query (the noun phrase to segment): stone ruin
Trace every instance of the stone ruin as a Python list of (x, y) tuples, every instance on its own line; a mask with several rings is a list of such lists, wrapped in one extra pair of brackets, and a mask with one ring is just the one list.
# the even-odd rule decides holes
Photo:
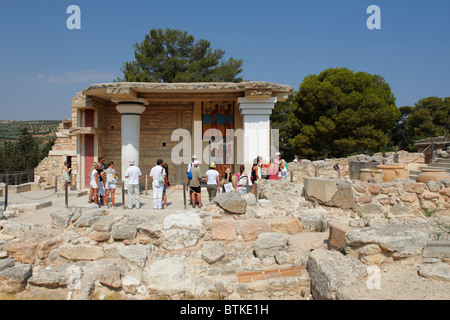
[[(357, 299), (371, 298), (373, 294), (366, 286), (369, 266), (406, 266), (414, 269), (415, 275), (424, 281), (433, 281), (433, 286), (444, 295), (449, 286), (449, 257), (447, 249), (428, 247), (440, 229), (438, 222), (449, 225), (449, 212), (443, 209), (430, 218), (419, 210), (388, 217), (381, 212), (366, 214), (359, 206), (359, 193), (368, 193), (379, 206), (378, 195), (388, 195), (401, 189), (418, 197), (432, 192), (428, 186), (413, 186), (423, 188), (423, 192), (403, 186), (379, 186), (377, 197), (372, 193), (374, 186), (356, 190), (352, 185), (336, 187), (336, 192), (328, 203), (309, 194), (309, 181), (307, 177), (305, 187), (285, 181), (262, 180), (258, 193), (260, 200), (250, 194), (241, 197), (236, 193), (221, 194), (209, 205), (201, 209), (186, 210), (167, 215), (163, 219), (113, 216), (95, 206), (68, 209), (52, 214), (53, 227), (47, 227), (4, 220), (0, 224), (0, 291), (4, 299), (13, 293), (15, 298), (70, 299)], [(437, 194), (449, 204), (448, 185), (443, 185)], [(347, 201), (348, 192), (353, 192), (353, 201)], [(448, 230), (440, 240), (448, 239)]]
[[(235, 192), (220, 194), (208, 205), (200, 209), (184, 210), (161, 217), (147, 217), (115, 216), (96, 206), (76, 207), (52, 213), (52, 227), (19, 223), (10, 220), (0, 220), (0, 299), (84, 299), (228, 299), (232, 300), (275, 299), (448, 299), (450, 290), (450, 185), (448, 180), (418, 183), (406, 178), (398, 178), (388, 182), (351, 180), (349, 166), (341, 165), (341, 178), (315, 177), (305, 173), (296, 181), (261, 180), (255, 193), (242, 196)], [(375, 290), (370, 286), (374, 270), (381, 274), (381, 287)], [(325, 160), (322, 170), (334, 173)], [(288, 168), (305, 165), (289, 163)]]

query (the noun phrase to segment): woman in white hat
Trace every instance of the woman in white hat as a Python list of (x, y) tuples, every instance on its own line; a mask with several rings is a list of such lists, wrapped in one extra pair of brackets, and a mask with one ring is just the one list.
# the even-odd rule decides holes
[(219, 191), (220, 186), (219, 179), (220, 174), (219, 173), (216, 169), (216, 165), (214, 162), (210, 164), (210, 168), (205, 174), (206, 176), (207, 190), (209, 197), (209, 199), (210, 203), (212, 199), (216, 197), (216, 196)]

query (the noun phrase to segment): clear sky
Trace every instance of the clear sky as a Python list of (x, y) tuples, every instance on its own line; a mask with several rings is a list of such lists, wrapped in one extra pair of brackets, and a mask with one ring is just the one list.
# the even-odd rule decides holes
[[(421, 98), (431, 96), (450, 97), (450, 0), (419, 1), (413, 0), (290, 0), (267, 1), (239, 0), (216, 1), (194, 0), (189, 1), (115, 0), (54, 0), (26, 1), (2, 1), (0, 8), (0, 120), (63, 120), (71, 117), (71, 100), (75, 93), (94, 83), (112, 82), (115, 78), (122, 75), (120, 68), (124, 62), (133, 60), (133, 44), (144, 40), (144, 35), (154, 28), (171, 28), (185, 30), (197, 39), (203, 38), (210, 41), (212, 47), (226, 50), (226, 56), (244, 60), (244, 79), (256, 81), (265, 81), (291, 85), (296, 91), (307, 74), (317, 74), (330, 67), (346, 67), (355, 71), (362, 71), (383, 76), (390, 85), (397, 100), (397, 106), (412, 105)], [(81, 30), (69, 30), (65, 23), (70, 16), (66, 11), (69, 4), (81, 7)], [(381, 7), (381, 30), (369, 30), (365, 23), (370, 16), (366, 11), (371, 4)]]

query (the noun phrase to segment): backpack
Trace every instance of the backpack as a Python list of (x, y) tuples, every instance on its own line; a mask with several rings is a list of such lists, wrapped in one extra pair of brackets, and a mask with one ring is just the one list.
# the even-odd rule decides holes
[(287, 171), (287, 163), (283, 158), (282, 163), (284, 163), (284, 169), (281, 169), (281, 172), (286, 173)]
[(164, 184), (165, 182), (164, 176), (163, 171), (164, 173), (164, 167), (161, 172), (161, 174), (159, 178), (159, 182)]
[(188, 165), (187, 174), (187, 178), (190, 180), (192, 180), (192, 170), (193, 166), (189, 166), (193, 163), (191, 163)]

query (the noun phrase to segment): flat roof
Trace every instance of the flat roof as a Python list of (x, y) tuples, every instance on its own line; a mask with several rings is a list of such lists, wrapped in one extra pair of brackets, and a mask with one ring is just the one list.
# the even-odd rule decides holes
[(259, 97), (277, 97), (279, 101), (284, 101), (290, 97), (293, 93), (293, 88), (288, 85), (283, 85), (260, 81), (248, 81), (239, 83), (225, 82), (209, 82), (175, 83), (127, 82), (120, 82), (93, 84), (81, 91), (81, 95), (98, 97), (105, 100), (118, 99), (149, 99), (149, 100), (169, 97), (173, 99), (194, 97), (203, 98), (213, 97), (215, 94), (225, 97)]

